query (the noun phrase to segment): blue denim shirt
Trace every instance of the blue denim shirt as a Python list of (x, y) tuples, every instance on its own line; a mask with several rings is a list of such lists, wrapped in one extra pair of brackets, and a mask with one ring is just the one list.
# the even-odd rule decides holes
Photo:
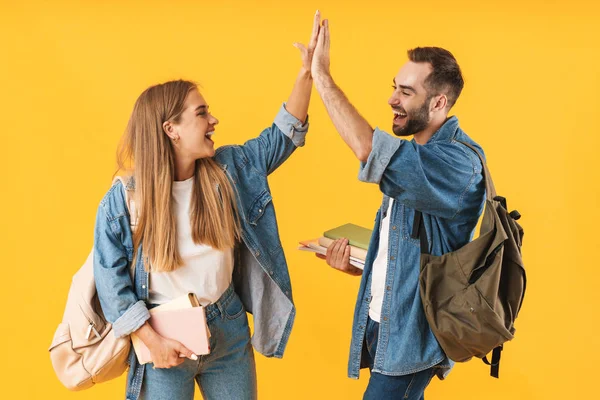
[[(257, 137), (240, 146), (224, 146), (217, 149), (214, 159), (226, 173), (232, 183), (237, 194), (237, 202), (242, 228), (242, 240), (236, 248), (236, 257), (233, 275), (235, 289), (247, 310), (253, 314), (254, 328), (252, 343), (256, 350), (268, 357), (282, 357), (293, 325), (295, 314), (288, 268), (279, 237), (275, 213), (267, 177), (291, 155), (297, 147), (303, 146), (308, 127), (286, 111), (284, 104), (277, 115), (272, 126), (266, 129)], [(106, 319), (113, 324), (114, 334), (118, 337), (129, 335), (143, 325), (149, 317), (147, 305), (148, 295), (148, 274), (144, 269), (145, 259), (142, 248), (137, 253), (136, 271), (133, 284), (129, 272), (134, 253), (130, 219), (125, 199), (125, 188), (118, 181), (111, 188), (100, 203), (97, 214), (94, 247), (94, 275), (99, 299)], [(127, 399), (137, 399), (140, 393), (145, 365), (138, 364), (136, 355), (132, 350), (129, 359), (130, 367), (128, 375)], [(127, 184), (128, 189), (135, 189), (135, 183), (132, 178)]]
[(363, 341), (369, 309), (373, 262), (377, 254), (382, 219), (386, 216), (390, 198), (394, 199), (390, 218), (388, 264), (376, 355), (372, 372), (395, 376), (410, 374), (436, 366), (440, 368), (438, 376), (445, 377), (453, 364), (445, 355), (429, 327), (422, 306), (419, 289), (420, 255), (420, 241), (411, 237), (415, 209), (422, 212), (428, 238), (431, 254), (440, 255), (456, 250), (470, 241), (484, 204), (485, 188), (481, 163), (476, 154), (457, 140), (467, 142), (482, 150), (460, 129), (457, 117), (451, 117), (445, 123), (425, 145), (393, 137), (375, 128), (371, 153), (366, 163), (361, 163), (359, 177), (361, 181), (378, 184), (384, 195), (381, 207), (377, 213), (355, 309), (348, 373), (350, 378), (358, 378), (360, 368), (368, 367), (363, 361)]

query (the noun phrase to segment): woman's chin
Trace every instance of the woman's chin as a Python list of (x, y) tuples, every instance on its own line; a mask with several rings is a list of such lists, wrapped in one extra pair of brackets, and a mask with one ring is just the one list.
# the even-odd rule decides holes
[(201, 157), (202, 158), (210, 158), (214, 156), (215, 154), (215, 149), (213, 145), (212, 147), (205, 149)]

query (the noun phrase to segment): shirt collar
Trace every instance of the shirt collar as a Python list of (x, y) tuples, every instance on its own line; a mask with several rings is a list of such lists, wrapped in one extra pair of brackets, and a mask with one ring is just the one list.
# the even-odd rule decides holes
[(427, 144), (432, 143), (452, 140), (455, 135), (457, 131), (459, 126), (458, 122), (458, 118), (456, 116), (452, 116), (447, 119), (444, 123), (428, 141)]

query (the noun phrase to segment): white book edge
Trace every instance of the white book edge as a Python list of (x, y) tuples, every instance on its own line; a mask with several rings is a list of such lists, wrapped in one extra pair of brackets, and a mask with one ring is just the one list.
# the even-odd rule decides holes
[[(326, 248), (316, 245), (312, 245), (308, 246), (300, 245), (298, 248), (298, 250), (311, 252), (316, 253), (323, 255), (326, 255)], [(364, 269), (364, 261), (354, 257), (350, 257), (350, 265), (352, 265), (360, 269)], [(314, 248), (318, 246), (325, 250)]]

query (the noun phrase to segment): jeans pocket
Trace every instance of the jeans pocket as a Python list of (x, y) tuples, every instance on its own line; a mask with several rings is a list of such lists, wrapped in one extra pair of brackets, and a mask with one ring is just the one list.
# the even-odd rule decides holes
[(232, 320), (236, 319), (246, 312), (239, 296), (234, 295), (232, 299), (223, 307), (225, 316), (227, 319)]
[(412, 376), (403, 398), (409, 400), (415, 399), (416, 400), (422, 398), (423, 395), (426, 388), (429, 384), (435, 374), (435, 368), (431, 368), (426, 370), (415, 373)]

